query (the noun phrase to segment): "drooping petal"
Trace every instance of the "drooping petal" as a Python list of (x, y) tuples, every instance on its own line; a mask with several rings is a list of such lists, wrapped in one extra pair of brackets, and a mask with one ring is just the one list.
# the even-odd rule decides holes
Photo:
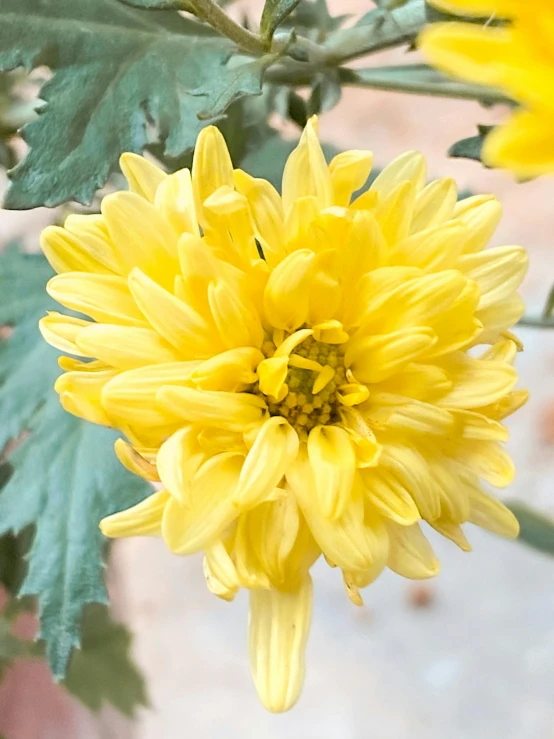
[(413, 579), (425, 579), (435, 576), (440, 571), (440, 564), (428, 541), (422, 532), (419, 524), (415, 523), (410, 526), (402, 526), (392, 522), (387, 522), (387, 529), (390, 539), (390, 548), (387, 566), (401, 576)]
[(298, 700), (303, 685), (305, 673), (305, 651), (311, 623), (312, 601), (312, 582), (308, 574), (297, 591), (281, 591), (274, 589), (253, 589), (250, 594), (249, 639), (249, 649), (252, 673), (258, 694), (265, 707), (272, 712), (283, 712), (289, 710)]
[(156, 458), (156, 464), (160, 478), (166, 490), (184, 506), (191, 506), (191, 491), (194, 477), (199, 467), (205, 461), (206, 456), (201, 449), (198, 440), (198, 431), (194, 427), (188, 426), (181, 429), (172, 435), (161, 445)]

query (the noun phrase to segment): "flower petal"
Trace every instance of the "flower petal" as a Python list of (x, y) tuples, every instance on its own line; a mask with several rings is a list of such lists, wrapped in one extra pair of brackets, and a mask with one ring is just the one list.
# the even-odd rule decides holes
[(307, 448), (316, 488), (318, 504), (323, 516), (333, 519), (339, 518), (344, 512), (351, 498), (354, 476), (356, 468), (356, 456), (348, 433), (343, 429), (337, 426), (317, 426), (309, 433)]
[(247, 431), (262, 421), (267, 413), (266, 403), (258, 396), (247, 393), (235, 393), (219, 391), (207, 391), (184, 387), (168, 386), (162, 388), (157, 395), (159, 402), (166, 408), (189, 422), (197, 422), (209, 427), (221, 428), (231, 431)]
[(136, 536), (156, 536), (160, 534), (163, 514), (170, 497), (166, 490), (162, 490), (154, 493), (138, 504), (128, 509), (104, 518), (100, 523), (100, 529), (104, 535), (113, 538)]
[(234, 500), (240, 508), (250, 508), (263, 501), (279, 483), (294, 460), (298, 451), (299, 445), (298, 435), (285, 419), (278, 415), (267, 420), (260, 429), (253, 445), (248, 453), (242, 469), (237, 489), (234, 495)]
[(312, 603), (312, 581), (308, 574), (297, 591), (284, 592), (274, 589), (255, 589), (250, 592), (249, 649), (252, 672), (257, 691), (264, 706), (272, 712), (283, 712), (289, 710), (298, 700), (303, 685), (305, 673), (305, 651), (311, 623)]

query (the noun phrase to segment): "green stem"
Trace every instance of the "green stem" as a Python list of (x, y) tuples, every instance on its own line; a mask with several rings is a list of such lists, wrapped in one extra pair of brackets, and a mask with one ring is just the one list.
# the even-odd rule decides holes
[(330, 34), (324, 45), (326, 60), (329, 64), (341, 64), (359, 57), (406, 43), (412, 43), (419, 32), (427, 23), (425, 4), (423, 0), (410, 0), (405, 5), (394, 11), (387, 11), (377, 10), (367, 16), (367, 21), (347, 29), (340, 29)]
[(235, 42), (239, 48), (246, 52), (256, 55), (262, 54), (267, 50), (261, 37), (249, 31), (241, 26), (232, 19), (218, 6), (214, 0), (188, 0), (187, 4), (193, 7), (196, 15), (203, 20), (220, 33)]
[(343, 84), (368, 88), (435, 96), (473, 100), (480, 100), (490, 104), (510, 104), (511, 100), (498, 90), (488, 87), (475, 84), (467, 84), (448, 77), (422, 64), (416, 65), (381, 67), (354, 70), (350, 69), (339, 69), (339, 79)]
[(554, 318), (545, 318), (541, 316), (531, 316), (525, 315), (519, 320), (518, 324), (519, 326), (536, 328), (543, 329), (554, 329)]

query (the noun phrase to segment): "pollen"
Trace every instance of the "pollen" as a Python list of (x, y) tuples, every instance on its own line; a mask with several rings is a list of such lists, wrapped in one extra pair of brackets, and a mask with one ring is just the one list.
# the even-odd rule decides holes
[[(335, 373), (322, 389), (317, 390), (316, 381), (321, 373), (313, 369), (289, 365), (286, 381), (289, 391), (285, 398), (280, 403), (269, 397), (268, 407), (270, 416), (282, 416), (292, 425), (301, 439), (306, 438), (309, 432), (316, 426), (341, 422), (339, 411), (341, 405), (337, 392), (338, 388), (347, 382), (346, 369), (344, 365), (344, 350), (343, 345), (328, 344), (309, 337), (296, 348), (291, 356), (292, 361), (299, 357), (314, 363), (322, 368), (331, 368)], [(266, 341), (264, 345), (264, 354), (271, 356), (275, 349), (271, 352)], [(258, 389), (255, 394), (261, 394)]]

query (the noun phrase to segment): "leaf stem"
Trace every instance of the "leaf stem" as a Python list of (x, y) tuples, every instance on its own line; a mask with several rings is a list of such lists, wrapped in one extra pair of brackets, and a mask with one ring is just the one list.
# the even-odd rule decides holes
[(524, 327), (528, 327), (542, 329), (554, 329), (554, 318), (548, 318), (541, 316), (535, 316), (525, 315), (518, 321), (518, 325)]
[(261, 37), (244, 28), (227, 15), (223, 9), (216, 4), (215, 0), (188, 0), (187, 4), (193, 7), (196, 15), (203, 20), (220, 33), (235, 42), (242, 50), (256, 55), (263, 54), (267, 49)]

